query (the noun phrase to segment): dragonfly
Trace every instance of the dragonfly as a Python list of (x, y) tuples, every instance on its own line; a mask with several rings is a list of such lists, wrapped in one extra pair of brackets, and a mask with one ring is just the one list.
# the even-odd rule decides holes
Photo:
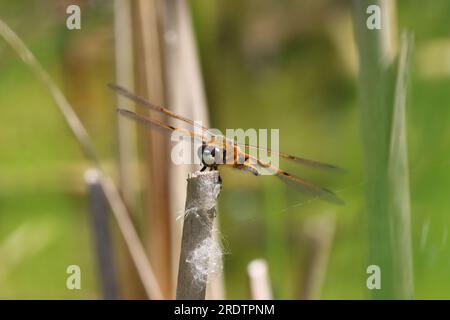
[(108, 84), (108, 87), (118, 94), (134, 102), (139, 106), (151, 111), (155, 111), (193, 127), (199, 128), (202, 134), (197, 133), (191, 130), (166, 124), (158, 120), (143, 116), (129, 110), (121, 108), (116, 108), (119, 114), (149, 128), (158, 130), (166, 134), (170, 134), (177, 130), (182, 132), (191, 139), (195, 139), (201, 143), (198, 152), (203, 166), (200, 171), (208, 169), (217, 171), (219, 166), (225, 166), (249, 172), (256, 176), (260, 176), (263, 170), (267, 170), (287, 184), (293, 187), (302, 193), (310, 197), (319, 199), (338, 204), (344, 204), (344, 202), (333, 192), (326, 188), (317, 185), (273, 166), (269, 163), (261, 160), (251, 154), (246, 150), (255, 149), (263, 150), (268, 153), (277, 155), (281, 158), (297, 163), (304, 166), (325, 170), (338, 171), (343, 171), (342, 169), (334, 165), (304, 158), (273, 150), (264, 147), (247, 144), (242, 144), (221, 135), (211, 134), (209, 130), (201, 124), (161, 106), (151, 103), (146, 99), (131, 92), (125, 88), (115, 84)]

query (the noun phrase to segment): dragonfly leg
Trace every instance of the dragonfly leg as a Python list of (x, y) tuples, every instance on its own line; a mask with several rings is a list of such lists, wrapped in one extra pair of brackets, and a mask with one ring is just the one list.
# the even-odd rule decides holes
[(206, 171), (204, 170), (208, 167), (206, 166), (204, 166), (200, 169), (200, 172)]
[[(214, 166), (210, 167), (210, 171), (218, 171), (218, 165), (212, 165)], [(222, 179), (220, 175), (220, 171), (218, 177), (218, 182), (220, 185), (221, 187), (222, 185)]]

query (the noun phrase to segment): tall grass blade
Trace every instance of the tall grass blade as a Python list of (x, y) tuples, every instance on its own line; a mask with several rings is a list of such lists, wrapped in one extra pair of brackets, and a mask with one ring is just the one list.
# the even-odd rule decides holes
[[(354, 0), (353, 4), (354, 10), (354, 29), (359, 52), (360, 74), (360, 90), (362, 102), (361, 117), (362, 133), (365, 155), (365, 168), (367, 179), (367, 208), (369, 228), (370, 250), (369, 265), (376, 265), (380, 267), (381, 275), (381, 288), (371, 290), (373, 297), (381, 299), (412, 299), (413, 291), (411, 242), (408, 175), (405, 118), (406, 85), (411, 39), (403, 38), (399, 58), (396, 63), (394, 51), (395, 32), (391, 18), (393, 17), (394, 1), (382, 1)], [(381, 10), (381, 29), (368, 29), (366, 22), (368, 17), (367, 8), (371, 5), (377, 5)]]

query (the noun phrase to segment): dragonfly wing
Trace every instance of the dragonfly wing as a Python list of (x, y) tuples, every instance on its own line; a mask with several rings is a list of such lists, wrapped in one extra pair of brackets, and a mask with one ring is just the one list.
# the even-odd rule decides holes
[(171, 117), (182, 121), (190, 125), (198, 127), (205, 131), (208, 129), (204, 127), (199, 124), (200, 123), (195, 122), (190, 119), (175, 113), (165, 108), (151, 103), (143, 97), (136, 95), (124, 88), (115, 84), (108, 84), (108, 87), (117, 93), (135, 102), (139, 105), (151, 110), (156, 111), (162, 113)]
[(182, 132), (186, 136), (190, 137), (191, 139), (203, 142), (204, 138), (200, 135), (194, 133), (188, 130), (181, 128), (176, 128), (172, 126), (163, 123), (157, 120), (148, 118), (137, 114), (131, 111), (119, 108), (117, 110), (119, 114), (139, 123), (144, 126), (149, 128), (157, 130), (165, 134), (170, 134), (176, 130)]
[(330, 202), (338, 204), (344, 204), (343, 200), (337, 197), (335, 193), (327, 189), (316, 185), (307, 181), (294, 176), (284, 171), (280, 170), (277, 175), (282, 181), (291, 186), (295, 188), (299, 191), (307, 195), (312, 197), (321, 199)]
[(296, 156), (273, 150), (263, 147), (259, 147), (252, 145), (245, 144), (241, 144), (235, 143), (244, 148), (263, 150), (267, 152), (269, 156), (272, 154), (277, 155), (282, 158), (288, 160), (295, 162), (304, 166), (321, 169), (339, 171), (344, 173), (345, 170), (335, 165), (317, 161)]
[(331, 191), (325, 188), (316, 185), (303, 179), (297, 177), (292, 175), (285, 171), (279, 169), (269, 164), (254, 158), (250, 156), (256, 163), (254, 165), (261, 173), (266, 172), (266, 173), (275, 175), (288, 185), (308, 196), (321, 199), (330, 202), (340, 204), (344, 204), (344, 202), (340, 199)]

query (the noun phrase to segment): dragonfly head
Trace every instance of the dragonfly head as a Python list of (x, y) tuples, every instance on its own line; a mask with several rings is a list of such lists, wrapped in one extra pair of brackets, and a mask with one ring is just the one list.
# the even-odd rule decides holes
[(221, 148), (217, 146), (204, 144), (199, 148), (198, 153), (199, 151), (199, 156), (203, 164), (208, 167), (216, 166), (224, 163), (223, 160), (223, 152)]

